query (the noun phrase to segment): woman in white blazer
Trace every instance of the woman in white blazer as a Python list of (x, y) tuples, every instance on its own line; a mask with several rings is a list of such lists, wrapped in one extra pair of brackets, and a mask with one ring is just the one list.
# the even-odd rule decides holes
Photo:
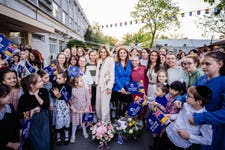
[(110, 102), (112, 90), (114, 82), (114, 68), (115, 66), (113, 57), (110, 56), (110, 53), (108, 49), (104, 46), (100, 46), (100, 47), (98, 50), (98, 52), (99, 58), (97, 62), (96, 79), (97, 88), (96, 89), (96, 110), (97, 118), (102, 121), (107, 122), (111, 121), (110, 120)]

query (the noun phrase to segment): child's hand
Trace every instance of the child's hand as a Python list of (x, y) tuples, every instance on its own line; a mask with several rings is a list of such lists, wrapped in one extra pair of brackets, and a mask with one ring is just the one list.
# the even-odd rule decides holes
[(174, 105), (178, 108), (182, 108), (182, 102), (178, 100), (176, 100), (175, 102), (174, 100)]
[(18, 150), (19, 146), (20, 146), (20, 143), (18, 142), (16, 143), (12, 142), (8, 142), (6, 146), (7, 147), (14, 149), (14, 150)]
[(53, 88), (52, 91), (54, 95), (55, 95), (58, 99), (61, 95), (58, 88)]
[(86, 108), (85, 111), (85, 113), (88, 113), (89, 112), (89, 108)]
[(35, 96), (38, 96), (39, 90), (38, 88), (37, 90), (33, 92)]
[(191, 125), (195, 125), (194, 121), (193, 116), (190, 116), (189, 121)]
[(35, 113), (39, 113), (40, 111), (40, 107), (38, 106), (36, 107), (32, 110), (34, 114)]
[(51, 110), (49, 111), (51, 111), (55, 110), (54, 109), (53, 105), (52, 107), (51, 105), (49, 109)]
[(166, 117), (170, 120), (171, 120), (171, 114), (165, 114)]
[(77, 113), (76, 109), (72, 109), (72, 113)]
[(152, 105), (157, 106), (159, 104), (157, 102), (153, 101), (149, 103)]
[(190, 138), (189, 133), (181, 129), (178, 129), (177, 131), (180, 136), (183, 137), (183, 138), (188, 140)]

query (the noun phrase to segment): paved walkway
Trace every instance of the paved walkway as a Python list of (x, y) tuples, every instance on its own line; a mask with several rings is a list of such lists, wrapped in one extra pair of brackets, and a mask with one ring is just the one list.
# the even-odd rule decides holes
[[(107, 148), (109, 150), (149, 150), (149, 146), (151, 146), (153, 142), (152, 137), (149, 130), (145, 129), (143, 129), (143, 134), (136, 140), (132, 140), (132, 139), (127, 141), (127, 144), (122, 144), (124, 145), (117, 144), (117, 139), (115, 136), (114, 138), (109, 144)], [(66, 146), (63, 145), (59, 146), (54, 145), (54, 150), (92, 150), (97, 150), (98, 143), (96, 142), (98, 141), (92, 141), (90, 136), (87, 140), (83, 137), (81, 129), (80, 128), (77, 132), (76, 142), (74, 144), (70, 144)]]

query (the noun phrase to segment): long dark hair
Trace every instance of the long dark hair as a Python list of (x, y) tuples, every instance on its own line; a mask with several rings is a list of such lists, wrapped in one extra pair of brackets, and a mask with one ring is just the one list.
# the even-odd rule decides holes
[(15, 88), (19, 88), (20, 86), (18, 79), (18, 76), (16, 71), (14, 70), (7, 69), (5, 70), (0, 70), (0, 84), (3, 85), (4, 85), (3, 82), (5, 80), (6, 74), (10, 73), (14, 73), (16, 76), (17, 82), (15, 86)]
[(204, 56), (210, 57), (214, 59), (214, 60), (218, 62), (222, 61), (223, 64), (219, 71), (220, 75), (225, 76), (225, 54), (223, 52), (219, 51), (209, 51), (211, 52), (207, 52)]
[(157, 57), (156, 64), (154, 67), (154, 72), (157, 73), (160, 69), (160, 56), (158, 52), (159, 51), (153, 50), (149, 53), (149, 57), (148, 61), (149, 59), (146, 71), (150, 68), (151, 64), (150, 58), (151, 54), (155, 52), (156, 53), (158, 58)]

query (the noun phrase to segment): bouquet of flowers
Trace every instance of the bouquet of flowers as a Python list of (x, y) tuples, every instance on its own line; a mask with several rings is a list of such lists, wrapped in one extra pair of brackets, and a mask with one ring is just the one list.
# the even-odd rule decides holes
[(99, 141), (99, 144), (98, 149), (103, 149), (107, 144), (107, 143), (111, 141), (114, 136), (115, 133), (113, 125), (110, 123), (98, 122), (90, 128), (92, 136), (92, 139), (95, 140), (95, 139)]
[(143, 123), (141, 121), (137, 120), (136, 120), (133, 118), (126, 117), (122, 117), (116, 121), (114, 125), (116, 132), (118, 135), (118, 139), (117, 143), (122, 144), (127, 140), (127, 139), (132, 138), (136, 139), (139, 134), (141, 133), (141, 129), (143, 128)]

